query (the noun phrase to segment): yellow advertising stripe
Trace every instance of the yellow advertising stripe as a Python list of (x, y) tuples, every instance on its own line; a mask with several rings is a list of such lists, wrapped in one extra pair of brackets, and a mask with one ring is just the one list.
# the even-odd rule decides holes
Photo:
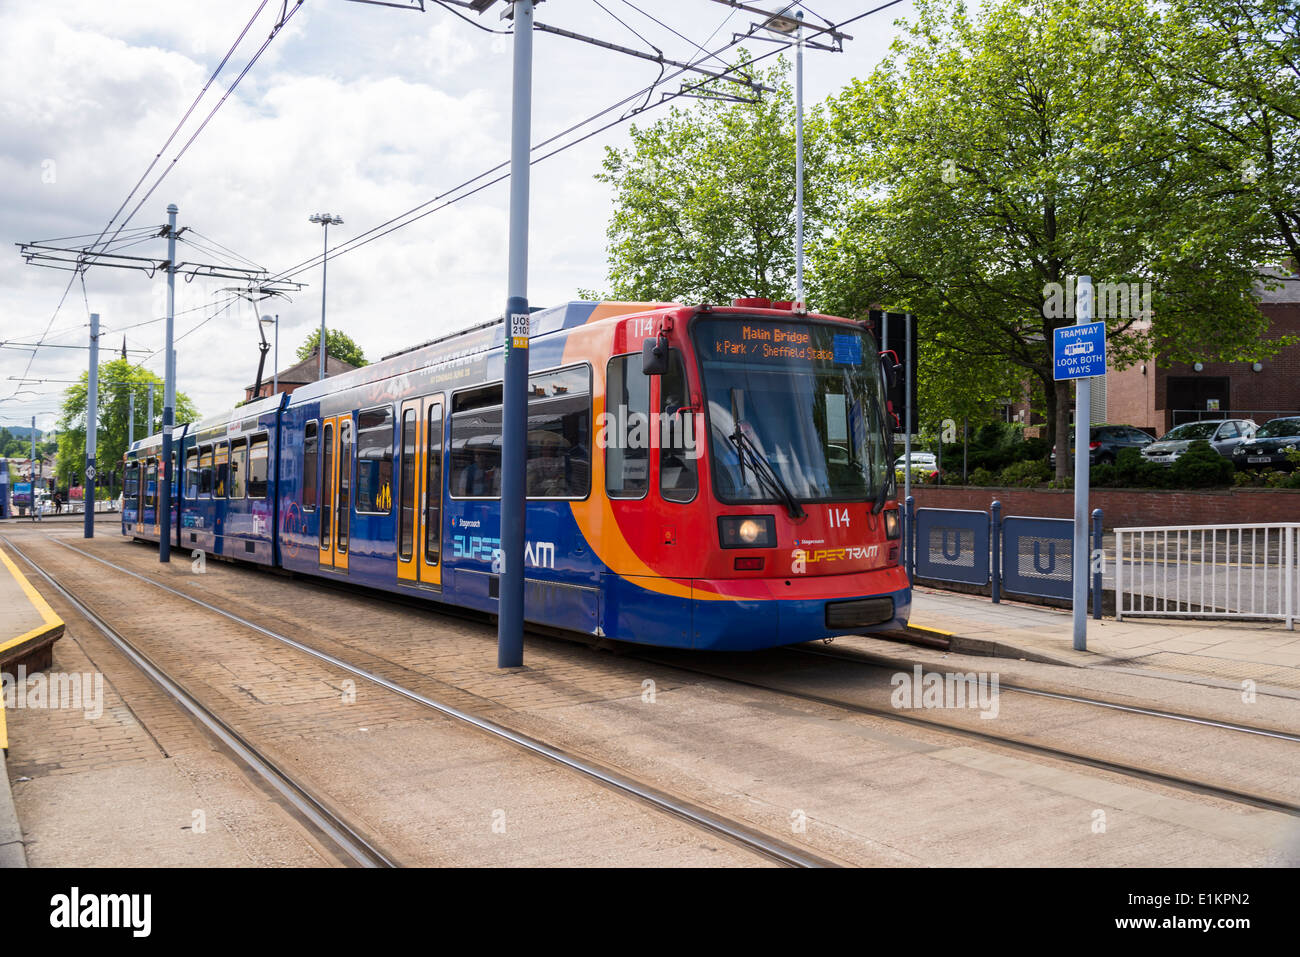
[(28, 581), (4, 551), (0, 549), (0, 558), (43, 619), (42, 625), (0, 645), (0, 652), (19, 645), (47, 631), (52, 627), (63, 625), (62, 621), (44, 599)]

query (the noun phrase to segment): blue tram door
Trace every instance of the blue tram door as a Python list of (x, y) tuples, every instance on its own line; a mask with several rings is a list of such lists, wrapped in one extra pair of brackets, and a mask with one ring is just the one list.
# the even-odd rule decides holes
[(321, 502), (319, 537), (319, 561), (321, 567), (344, 571), (348, 570), (348, 557), (350, 530), (353, 440), (353, 417), (349, 414), (325, 418), (322, 422), (321, 457), (322, 461)]
[(443, 466), (443, 402), (441, 394), (402, 402), (400, 421), (399, 504), (397, 530), (397, 580), (437, 588), (441, 588), (441, 553)]

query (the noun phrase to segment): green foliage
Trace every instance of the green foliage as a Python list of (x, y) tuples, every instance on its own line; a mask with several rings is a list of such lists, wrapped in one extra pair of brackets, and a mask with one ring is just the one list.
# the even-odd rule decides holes
[(1235, 469), (1231, 461), (1218, 453), (1207, 441), (1198, 440), (1193, 442), (1169, 469), (1171, 484), (1176, 487), (1189, 488), (1226, 486), (1231, 484)]
[(871, 77), (853, 82), (829, 107), (831, 158), (844, 185), (835, 225), (816, 244), (817, 289), (860, 290), (859, 296), (904, 305), (925, 318), (927, 331), (964, 360), (965, 375), (1012, 366), (1038, 381), (1049, 410), (1049, 442), (1065, 425), (1070, 386), (1053, 382), (1050, 349), (1053, 328), (1074, 321), (1044, 308), (1049, 282), (1064, 286), (1068, 275), (1091, 274), (1095, 281), (1152, 283), (1152, 321), (1130, 314), (1109, 318), (1107, 349), (1120, 367), (1159, 351), (1171, 357), (1233, 360), (1275, 353), (1281, 344), (1264, 340), (1268, 325), (1252, 299), (1256, 266), (1265, 259), (1278, 226), (1261, 222), (1248, 198), (1229, 202), (1186, 133), (1184, 110), (1150, 76), (1163, 62), (1158, 43), (1173, 42), (1179, 24), (1163, 19), (1148, 0), (991, 0), (972, 18), (960, 0), (917, 0), (917, 17)]
[[(748, 70), (777, 92), (759, 94), (752, 103), (702, 99), (692, 110), (675, 109), (648, 128), (630, 127), (631, 147), (621, 151), (608, 147), (599, 180), (613, 187), (615, 211), (607, 230), (610, 292), (619, 299), (725, 302), (746, 294), (786, 300), (794, 296), (795, 198), (795, 153), (794, 108), (789, 63), (783, 59), (768, 71)], [(805, 113), (805, 230), (810, 235), (822, 230), (833, 189), (826, 179), (823, 111), (815, 107)], [(740, 63), (749, 58), (742, 49)]]
[[(107, 485), (111, 475), (119, 482), (123, 456), (127, 448), (129, 429), (129, 396), (134, 393), (136, 422), (135, 436), (137, 440), (161, 429), (163, 380), (149, 371), (120, 358), (100, 365), (98, 383), (97, 434), (97, 467), (103, 484)], [(62, 487), (82, 485), (84, 468), (87, 390), (87, 372), (82, 372), (79, 383), (70, 386), (65, 392), (59, 421), (57, 479)], [(186, 394), (176, 393), (175, 421), (177, 425), (197, 420), (198, 413)], [(151, 431), (147, 423), (148, 385), (155, 383), (155, 423)]]
[[(358, 367), (367, 365), (368, 361), (355, 341), (341, 331), (327, 328), (327, 354)], [(319, 329), (312, 331), (297, 351), (299, 361), (308, 359), (317, 348), (320, 338)]]
[(975, 469), (969, 473), (969, 484), (976, 486), (992, 486), (997, 484), (998, 480), (998, 474), (986, 468), (981, 467)]
[(1002, 470), (1000, 477), (1000, 485), (1012, 487), (1031, 487), (1045, 482), (1051, 477), (1051, 473), (1046, 463), (1039, 461), (1026, 460), (1013, 463)]

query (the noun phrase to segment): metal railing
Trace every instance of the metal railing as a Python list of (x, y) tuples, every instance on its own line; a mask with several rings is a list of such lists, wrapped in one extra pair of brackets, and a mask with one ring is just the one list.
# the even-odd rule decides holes
[(1300, 523), (1272, 523), (1248, 525), (1213, 525), (1115, 528), (1115, 588), (1117, 621), (1127, 617), (1179, 617), (1282, 620), (1292, 630), (1297, 616), (1298, 571), (1297, 548), (1300, 541)]
[(1238, 410), (1234, 409), (1218, 410), (1198, 410), (1176, 409), (1171, 412), (1173, 426), (1196, 421), (1230, 419), (1251, 419), (1259, 426), (1274, 418), (1300, 415), (1300, 411), (1292, 410)]

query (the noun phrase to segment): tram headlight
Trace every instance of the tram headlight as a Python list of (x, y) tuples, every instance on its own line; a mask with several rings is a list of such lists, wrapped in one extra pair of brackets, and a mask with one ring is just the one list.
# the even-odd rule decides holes
[(897, 509), (891, 509), (883, 512), (886, 535), (887, 539), (897, 539), (900, 537), (901, 527), (899, 513)]
[(775, 547), (776, 541), (774, 515), (758, 515), (756, 516), (736, 516), (722, 517), (718, 518), (721, 548), (756, 548)]

